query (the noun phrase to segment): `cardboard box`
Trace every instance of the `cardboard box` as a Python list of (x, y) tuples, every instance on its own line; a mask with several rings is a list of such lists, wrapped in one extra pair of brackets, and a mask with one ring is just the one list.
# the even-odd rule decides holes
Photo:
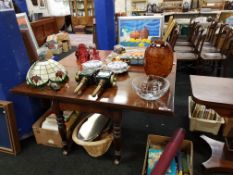
[[(46, 129), (41, 128), (42, 123), (48, 115), (47, 111), (43, 116), (42, 116), (32, 125), (33, 131), (37, 144), (41, 144), (43, 145), (55, 147), (60, 148), (62, 148), (62, 140), (60, 135), (58, 131), (57, 131)], [(70, 117), (70, 120), (72, 120), (68, 127), (66, 128), (67, 130), (67, 138), (71, 138), (72, 132), (74, 128), (77, 121), (79, 115), (75, 112), (74, 111)]]
[[(145, 154), (144, 162), (142, 171), (142, 175), (146, 175), (147, 171), (147, 164), (148, 152), (149, 148), (153, 145), (160, 146), (164, 147), (169, 141), (170, 137), (163, 136), (157, 135), (149, 135), (147, 141), (146, 153)], [(189, 155), (190, 159), (189, 161), (189, 165), (190, 175), (193, 175), (193, 145), (192, 141), (186, 140), (184, 140), (182, 144), (181, 151), (182, 151)]]

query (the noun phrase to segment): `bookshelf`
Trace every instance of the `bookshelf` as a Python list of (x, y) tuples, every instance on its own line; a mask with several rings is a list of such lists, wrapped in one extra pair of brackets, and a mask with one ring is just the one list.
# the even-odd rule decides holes
[(147, 2), (148, 4), (147, 0), (131, 0), (132, 12), (145, 12), (147, 7)]
[(79, 25), (89, 26), (93, 26), (94, 10), (94, 4), (93, 0), (69, 0), (70, 9), (72, 18), (72, 23), (73, 27)]

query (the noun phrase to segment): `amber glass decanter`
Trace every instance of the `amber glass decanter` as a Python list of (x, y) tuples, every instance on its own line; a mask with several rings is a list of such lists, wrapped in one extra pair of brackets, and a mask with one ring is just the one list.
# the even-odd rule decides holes
[(163, 77), (167, 77), (171, 71), (172, 70), (173, 62), (173, 51), (169, 43), (158, 40), (156, 40), (152, 42), (152, 44), (148, 47), (146, 48), (144, 56), (145, 61), (144, 66), (145, 71), (147, 75), (155, 75)]

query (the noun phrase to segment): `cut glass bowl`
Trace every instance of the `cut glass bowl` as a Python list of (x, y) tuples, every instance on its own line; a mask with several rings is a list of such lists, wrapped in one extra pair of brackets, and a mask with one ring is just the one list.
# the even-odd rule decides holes
[(153, 75), (147, 75), (139, 77), (133, 79), (132, 81), (132, 85), (138, 96), (146, 100), (156, 100), (163, 96), (168, 90), (170, 85), (169, 81), (165, 78)]

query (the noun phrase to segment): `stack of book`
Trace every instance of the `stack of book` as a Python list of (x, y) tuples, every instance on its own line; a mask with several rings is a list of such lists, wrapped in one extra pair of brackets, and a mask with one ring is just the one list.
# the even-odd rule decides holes
[(191, 114), (193, 118), (197, 118), (201, 119), (212, 120), (221, 121), (221, 117), (215, 112), (216, 111), (210, 108), (208, 108), (204, 105), (199, 104), (194, 102), (194, 101), (189, 102), (191, 103)]
[[(190, 175), (190, 164), (189, 159), (190, 161), (190, 155), (184, 152), (179, 152), (171, 162), (169, 167), (165, 175)], [(147, 169), (147, 175), (150, 175), (152, 171), (159, 159), (163, 151), (163, 148), (157, 148), (159, 147), (154, 148), (152, 145), (151, 147), (148, 151)]]
[[(42, 123), (41, 128), (55, 131), (58, 131), (58, 126), (56, 118), (56, 115), (52, 113), (53, 114), (51, 114), (45, 118), (45, 119)], [(69, 130), (72, 125), (73, 127), (73, 125), (77, 118), (77, 114), (76, 111), (63, 111), (63, 115), (65, 124), (67, 130)]]

